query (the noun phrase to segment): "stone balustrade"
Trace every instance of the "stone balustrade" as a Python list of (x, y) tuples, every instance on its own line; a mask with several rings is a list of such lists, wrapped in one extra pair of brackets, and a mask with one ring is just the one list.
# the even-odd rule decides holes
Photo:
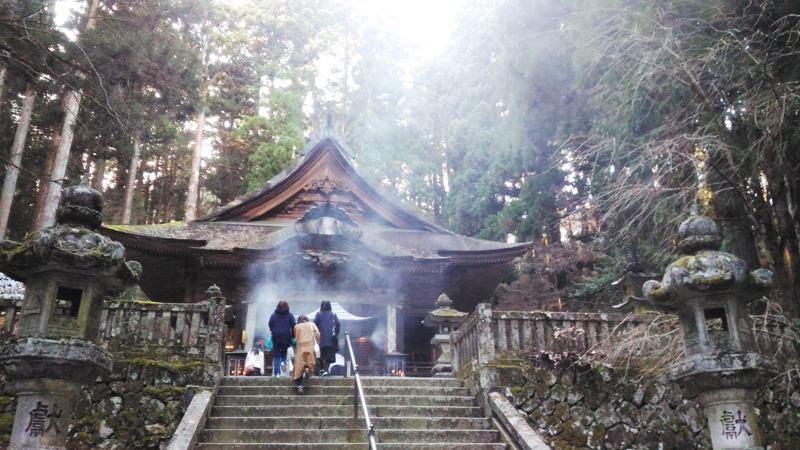
[[(487, 304), (480, 304), (451, 335), (452, 355), (454, 372), (477, 370), (481, 366), (495, 361), (501, 354), (509, 352), (525, 352), (582, 353), (615, 336), (623, 336), (637, 327), (652, 324), (654, 316), (650, 315), (532, 311), (495, 311)], [(756, 315), (753, 326), (757, 344), (761, 352), (774, 357), (780, 355), (791, 358), (798, 358), (798, 337), (792, 324), (785, 320), (771, 318), (767, 320)]]
[[(136, 347), (172, 347), (185, 353), (203, 357), (210, 362), (220, 363), (222, 359), (222, 319), (224, 303), (209, 301), (192, 304), (115, 301), (104, 302), (98, 339), (98, 344), (107, 350), (114, 351)], [(20, 301), (5, 300), (0, 305), (4, 312), (4, 322), (0, 331), (0, 339), (13, 335), (14, 319), (22, 307)]]
[(121, 347), (178, 347), (191, 354), (202, 354), (207, 361), (220, 363), (222, 359), (222, 317), (224, 304), (211, 301), (192, 304), (128, 302), (106, 302), (101, 318), (100, 331), (100, 345), (115, 351)]

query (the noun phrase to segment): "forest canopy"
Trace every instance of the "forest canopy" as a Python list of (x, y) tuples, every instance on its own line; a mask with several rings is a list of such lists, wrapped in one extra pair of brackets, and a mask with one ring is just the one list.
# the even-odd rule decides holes
[(0, 175), (4, 181), (0, 209), (0, 237), (19, 238), (28, 232), (51, 225), (61, 188), (86, 179), (105, 193), (108, 223), (154, 224), (195, 219), (259, 186), (297, 159), (308, 135), (325, 124), (327, 118), (349, 137), (361, 173), (436, 223), (460, 234), (501, 241), (532, 241), (544, 247), (582, 241), (606, 256), (593, 259), (590, 283), (617, 277), (626, 246), (636, 244), (641, 262), (651, 270), (661, 270), (671, 256), (677, 225), (691, 214), (706, 214), (722, 225), (725, 250), (775, 273), (775, 299), (795, 315), (800, 311), (800, 84), (800, 3), (794, 1), (702, 0), (469, 0), (460, 8), (448, 48), (429, 63), (410, 65), (412, 49), (389, 19), (359, 17), (353, 0), (88, 0), (65, 20), (55, 21), (64, 0), (0, 0)]

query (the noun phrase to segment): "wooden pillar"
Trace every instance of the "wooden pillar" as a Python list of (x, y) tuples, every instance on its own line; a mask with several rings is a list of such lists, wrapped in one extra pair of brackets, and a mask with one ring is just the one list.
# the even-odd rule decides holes
[(257, 308), (256, 303), (252, 301), (248, 301), (243, 305), (246, 310), (245, 343), (245, 349), (249, 351), (253, 347), (254, 343), (255, 332), (256, 324)]
[(240, 349), (242, 346), (242, 332), (245, 328), (246, 323), (245, 318), (247, 311), (247, 304), (243, 300), (239, 299), (233, 307), (235, 308), (235, 317), (234, 328), (232, 338), (234, 349)]
[(386, 353), (389, 354), (398, 352), (397, 341), (397, 308), (393, 305), (387, 305), (386, 331), (387, 335), (386, 344)]

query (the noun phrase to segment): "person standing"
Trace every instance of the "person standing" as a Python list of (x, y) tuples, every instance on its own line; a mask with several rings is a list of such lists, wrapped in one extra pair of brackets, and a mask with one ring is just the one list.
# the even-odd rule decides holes
[(260, 348), (260, 343), (256, 343), (247, 354), (245, 361), (245, 376), (261, 376), (264, 372), (264, 352)]
[(279, 301), (276, 310), (271, 316), (268, 323), (272, 335), (273, 349), (273, 375), (277, 377), (286, 372), (286, 364), (287, 350), (291, 344), (296, 324), (294, 316), (290, 313), (287, 301)]
[(339, 349), (339, 339), (340, 323), (337, 315), (332, 312), (332, 307), (330, 301), (325, 300), (321, 302), (320, 309), (317, 313), (314, 322), (320, 331), (320, 375), (326, 377), (330, 364), (334, 363), (336, 359), (336, 354)]
[(316, 363), (316, 355), (314, 347), (315, 342), (319, 343), (320, 333), (315, 324), (308, 321), (307, 315), (302, 315), (298, 318), (298, 322), (294, 329), (295, 337), (297, 343), (294, 366), (293, 378), (297, 385), (297, 395), (303, 395), (303, 383), (310, 377), (314, 370)]

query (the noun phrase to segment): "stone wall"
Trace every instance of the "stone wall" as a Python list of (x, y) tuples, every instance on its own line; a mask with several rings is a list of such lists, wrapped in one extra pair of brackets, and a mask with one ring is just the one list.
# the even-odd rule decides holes
[(16, 397), (12, 386), (6, 382), (4, 375), (0, 374), (0, 448), (4, 449), (8, 446), (13, 426), (16, 404)]
[[(527, 417), (529, 422), (555, 450), (594, 449), (674, 450), (711, 449), (711, 442), (704, 413), (695, 400), (686, 397), (681, 387), (665, 378), (649, 381), (636, 381), (633, 374), (622, 374), (601, 366), (589, 366), (576, 363), (576, 359), (566, 358), (556, 363), (546, 357), (538, 356), (527, 360), (514, 359), (498, 360), (494, 367), (498, 370), (501, 385), (511, 387), (514, 405)], [(761, 427), (770, 450), (792, 450), (800, 448), (800, 385), (796, 382), (789, 388), (785, 376), (761, 392), (758, 408), (762, 418)]]
[[(162, 353), (131, 353), (115, 354), (116, 360), (112, 373), (108, 380), (84, 386), (80, 399), (74, 410), (68, 433), (67, 450), (111, 449), (164, 449), (168, 444), (194, 394), (192, 386), (213, 386), (218, 383), (220, 367), (199, 360), (182, 358), (177, 355), (166, 355)], [(16, 403), (12, 384), (2, 382), (3, 393), (0, 397), (0, 449), (7, 448), (13, 422)]]

